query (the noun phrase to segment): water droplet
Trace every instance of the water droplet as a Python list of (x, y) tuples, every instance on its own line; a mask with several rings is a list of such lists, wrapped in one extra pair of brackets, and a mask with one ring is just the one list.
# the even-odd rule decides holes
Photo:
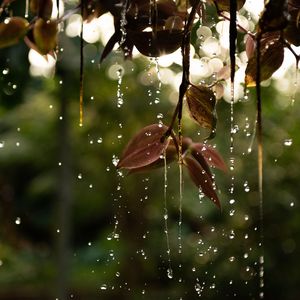
[(102, 290), (107, 290), (107, 285), (106, 284), (102, 284), (100, 288)]
[(21, 218), (19, 217), (17, 217), (15, 221), (16, 226), (17, 225), (20, 225), (21, 223)]
[(5, 144), (5, 142), (4, 141), (0, 141), (0, 148), (4, 148)]
[(292, 139), (285, 139), (284, 142), (284, 146), (287, 146), (288, 147), (292, 145), (293, 141)]
[(230, 258), (229, 256), (229, 261), (232, 262), (236, 259), (234, 258), (236, 257), (232, 256)]
[(291, 202), (290, 205), (290, 207), (294, 207), (294, 202)]
[(234, 239), (235, 235), (235, 234), (234, 230), (231, 230), (229, 235), (229, 239)]
[(100, 144), (104, 141), (103, 140), (102, 138), (98, 138), (97, 143)]
[(116, 272), (115, 276), (116, 274), (116, 277), (118, 277), (120, 276), (120, 272)]
[(170, 268), (168, 268), (167, 271), (167, 277), (170, 279), (174, 278), (173, 277), (173, 270)]
[(81, 180), (82, 178), (82, 174), (80, 172), (77, 177), (77, 178)]
[(235, 199), (230, 199), (229, 203), (231, 204), (231, 205), (235, 203)]

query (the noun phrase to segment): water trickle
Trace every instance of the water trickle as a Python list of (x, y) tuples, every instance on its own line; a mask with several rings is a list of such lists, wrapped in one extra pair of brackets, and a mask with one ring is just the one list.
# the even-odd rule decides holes
[[(128, 4), (128, 0), (124, 1), (122, 2), (124, 2), (121, 13), (120, 27), (121, 35), (121, 39), (119, 44), (120, 46), (121, 47), (124, 43), (126, 39), (127, 33), (126, 29), (127, 21), (126, 16)], [(126, 57), (126, 52), (125, 55)]]
[(25, 12), (24, 17), (27, 18), (28, 18), (29, 14), (29, 0), (26, 0), (25, 5)]
[(119, 68), (117, 71), (118, 84), (117, 87), (117, 107), (120, 108), (123, 104), (124, 103), (123, 94), (121, 90), (122, 83), (124, 71), (123, 72), (123, 68)]

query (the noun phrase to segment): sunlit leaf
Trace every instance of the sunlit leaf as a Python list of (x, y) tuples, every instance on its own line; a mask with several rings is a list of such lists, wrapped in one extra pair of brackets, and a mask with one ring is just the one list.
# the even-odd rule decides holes
[(57, 23), (54, 21), (45, 21), (45, 20), (41, 18), (36, 21), (36, 22), (34, 26), (33, 33), (34, 41), (37, 48), (40, 53), (44, 55), (47, 54), (56, 47), (57, 39)]
[(287, 0), (278, 0), (274, 1), (268, 1), (265, 6), (265, 8), (259, 21), (259, 26), (261, 31), (264, 32), (280, 30), (284, 29), (287, 25), (289, 17), (288, 9)]
[[(269, 79), (272, 75), (282, 64), (284, 57), (284, 47), (280, 39), (280, 35), (277, 31), (273, 33), (268, 33), (264, 34), (261, 40), (260, 61), (260, 66), (261, 72), (260, 77), (262, 81)], [(256, 53), (249, 59), (246, 70), (245, 84), (250, 87), (255, 86), (256, 76)]]
[(3, 21), (5, 22), (0, 23), (0, 48), (6, 47), (18, 43), (21, 38), (23, 38), (26, 33), (28, 29), (29, 24), (27, 20), (23, 18), (19, 17), (11, 17), (13, 18), (8, 18)]
[(30, 11), (34, 14), (38, 16), (39, 18), (43, 18), (45, 20), (49, 20), (51, 16), (53, 7), (53, 3), (52, 0), (30, 0)]
[(211, 146), (206, 144), (198, 143), (193, 143), (190, 148), (193, 155), (195, 158), (195, 154), (196, 154), (200, 153), (205, 159), (209, 166), (217, 168), (225, 172), (227, 172), (227, 167), (223, 159), (219, 153)]
[(202, 127), (210, 129), (211, 131), (215, 131), (216, 123), (217, 119), (216, 118), (216, 109), (215, 111), (216, 100), (215, 96), (212, 90), (205, 86), (201, 85), (197, 86), (193, 85), (190, 85), (187, 90), (185, 95), (191, 117)]
[[(219, 11), (230, 11), (230, 0), (214, 0), (214, 2), (216, 6)], [(243, 6), (245, 4), (246, 0), (237, 0), (237, 10), (240, 10)]]
[(214, 204), (218, 206), (219, 208), (221, 207), (220, 202), (217, 195), (215, 190), (215, 186), (211, 178), (196, 159), (192, 157), (188, 156), (187, 156), (185, 157), (184, 158), (184, 165), (188, 168), (189, 174), (191, 178), (197, 187), (201, 189), (202, 193), (205, 195), (214, 202)]
[(142, 129), (130, 140), (125, 149), (121, 157), (117, 167), (120, 168), (132, 169), (146, 166), (158, 160), (168, 146), (170, 141), (169, 138), (163, 139), (162, 138), (164, 134), (168, 129), (165, 125), (153, 124)]
[(145, 32), (138, 32), (134, 31), (130, 32), (130, 37), (134, 45), (135, 45), (139, 52), (146, 56), (153, 57), (158, 57), (167, 54), (169, 54), (177, 50), (181, 45), (183, 37), (183, 30), (160, 30), (155, 33), (151, 31)]

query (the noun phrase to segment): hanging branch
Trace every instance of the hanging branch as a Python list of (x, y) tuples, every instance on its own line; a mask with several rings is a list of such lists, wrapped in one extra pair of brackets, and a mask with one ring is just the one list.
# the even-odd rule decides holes
[(235, 0), (230, 0), (230, 32), (229, 36), (230, 40), (230, 52), (231, 72), (231, 80), (232, 88), (234, 91), (234, 86), (235, 68), (236, 63), (235, 54), (236, 50), (237, 30), (237, 12), (236, 14), (237, 8), (237, 1)]
[(182, 70), (183, 68), (182, 80), (179, 89), (179, 96), (178, 100), (177, 105), (173, 114), (171, 122), (168, 129), (163, 137), (166, 138), (170, 136), (173, 129), (176, 118), (178, 118), (178, 122), (180, 122), (182, 117), (182, 111), (184, 96), (189, 85), (190, 59), (190, 35), (193, 24), (194, 19), (198, 9), (201, 0), (197, 0), (194, 4), (190, 13), (184, 29), (184, 33), (181, 46), (182, 56)]
[(82, 126), (83, 124), (83, 87), (84, 77), (84, 73), (83, 68), (84, 70), (84, 64), (83, 43), (83, 23), (84, 9), (83, 0), (81, 2), (81, 15), (82, 19), (81, 23), (80, 40), (80, 101), (79, 106), (80, 104), (80, 109), (79, 126)]

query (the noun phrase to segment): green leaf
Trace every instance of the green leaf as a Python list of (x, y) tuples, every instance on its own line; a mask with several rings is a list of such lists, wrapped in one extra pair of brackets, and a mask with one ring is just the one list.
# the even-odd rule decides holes
[[(264, 33), (261, 39), (260, 62), (260, 70), (261, 68), (260, 80), (263, 81), (269, 79), (272, 75), (282, 64), (284, 57), (284, 48), (283, 44), (280, 39), (280, 32), (275, 32), (271, 33)], [(246, 70), (245, 83), (248, 87), (255, 86), (256, 84), (256, 62), (257, 52), (249, 59)]]
[(201, 127), (210, 129), (214, 133), (215, 131), (217, 118), (216, 117), (216, 108), (215, 110), (216, 102), (216, 98), (212, 90), (205, 86), (201, 85), (197, 86), (193, 85), (190, 85), (187, 90), (185, 96), (188, 106), (191, 117), (198, 123)]
[(19, 17), (11, 17), (13, 18), (8, 18), (3, 21), (5, 22), (0, 23), (0, 48), (2, 48), (10, 46), (15, 44), (18, 43), (20, 39), (24, 37), (28, 29), (29, 24), (27, 20), (23, 18)]

